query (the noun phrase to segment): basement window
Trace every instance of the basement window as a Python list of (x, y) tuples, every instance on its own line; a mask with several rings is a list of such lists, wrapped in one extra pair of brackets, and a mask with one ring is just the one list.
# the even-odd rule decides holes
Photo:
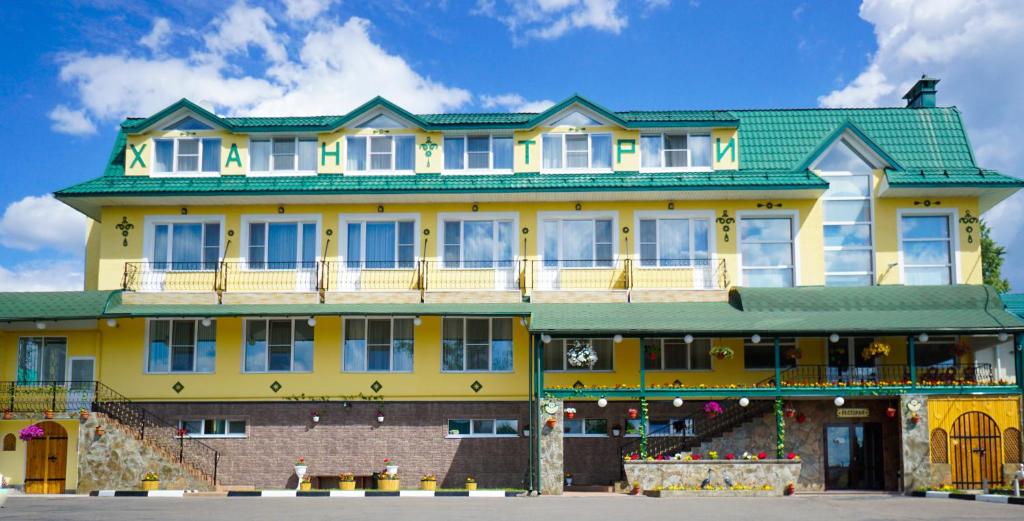
[(247, 424), (246, 420), (210, 419), (184, 419), (179, 421), (179, 432), (183, 432), (185, 437), (234, 438), (242, 438), (246, 437), (246, 430)]

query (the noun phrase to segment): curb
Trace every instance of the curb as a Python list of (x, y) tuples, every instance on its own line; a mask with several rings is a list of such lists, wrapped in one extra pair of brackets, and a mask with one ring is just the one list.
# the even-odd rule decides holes
[(1001, 504), (1024, 505), (1024, 497), (1019, 497), (996, 494), (976, 494), (932, 491), (912, 491), (910, 497), (953, 499)]
[[(317, 497), (346, 498), (381, 497), (411, 497), (415, 498), (436, 497), (463, 497), (494, 498), (517, 497), (525, 493), (499, 490), (467, 491), (434, 491), (412, 490), (393, 491), (363, 490), (350, 491), (334, 490), (299, 491), (291, 490), (237, 490), (226, 492), (226, 497), (253, 497), (276, 498)], [(151, 491), (129, 490), (102, 490), (90, 492), (89, 496), (96, 497), (148, 497), (181, 498), (185, 497), (185, 490), (165, 490)]]

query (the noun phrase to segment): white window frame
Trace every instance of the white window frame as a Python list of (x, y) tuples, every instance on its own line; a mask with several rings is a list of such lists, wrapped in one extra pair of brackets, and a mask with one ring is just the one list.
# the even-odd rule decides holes
[[(611, 428), (611, 421), (606, 418), (594, 417), (592, 418), (584, 418), (564, 419), (563, 424), (570, 422), (581, 422), (581, 433), (568, 433), (566, 432), (562, 435), (567, 438), (606, 438), (610, 436), (609, 432)], [(587, 432), (587, 420), (598, 420), (605, 421), (607, 428), (604, 432), (596, 433)], [(563, 426), (563, 433), (564, 431), (564, 424)]]
[[(341, 213), (339, 217), (340, 240), (338, 242), (338, 257), (341, 269), (353, 271), (365, 268), (366, 240), (366, 223), (373, 222), (390, 222), (413, 221), (413, 267), (399, 267), (400, 262), (398, 257), (399, 241), (396, 223), (395, 268), (366, 268), (377, 270), (391, 269), (398, 270), (410, 270), (415, 269), (416, 264), (421, 258), (420, 250), (421, 244), (421, 225), (419, 213), (384, 213), (362, 214), (349, 214)], [(348, 225), (353, 223), (362, 223), (361, 230), (360, 259), (356, 259), (359, 263), (357, 268), (348, 267), (349, 258), (347, 258), (348, 248)]]
[[(456, 213), (439, 213), (437, 227), (440, 231), (438, 259), (442, 268), (449, 269), (467, 270), (482, 269), (486, 270), (503, 269), (512, 269), (513, 266), (499, 267), (498, 261), (510, 261), (514, 264), (519, 257), (519, 214), (515, 212), (460, 212)], [(496, 250), (492, 267), (475, 268), (471, 267), (464, 267), (465, 237), (465, 221), (491, 221), (497, 248), (498, 222), (512, 222), (512, 259), (498, 259)], [(445, 265), (444, 250), (447, 244), (446, 227), (444, 223), (458, 221), (461, 227), (459, 267), (449, 267)]]
[[(316, 229), (316, 242), (314, 250), (314, 262), (318, 261), (322, 253), (321, 248), (322, 222), (320, 214), (246, 214), (241, 217), (241, 258), (243, 270), (252, 271), (308, 271), (316, 268), (302, 267), (303, 241), (302, 224), (314, 224)], [(273, 223), (294, 223), (298, 225), (296, 257), (296, 267), (292, 269), (274, 269), (267, 267), (267, 255), (269, 251), (269, 225)], [(249, 258), (250, 240), (250, 225), (262, 223), (266, 226), (265, 238), (268, 242), (264, 247), (264, 259), (258, 260), (264, 264), (263, 269), (250, 267), (253, 260)]]
[[(541, 269), (545, 270), (582, 269), (600, 269), (604, 270), (614, 269), (620, 259), (619, 246), (619, 233), (618, 212), (594, 211), (581, 211), (577, 212), (537, 212), (539, 258)], [(547, 238), (544, 223), (549, 220), (559, 221), (559, 254), (561, 258), (564, 244), (562, 240), (562, 222), (569, 220), (586, 221), (611, 220), (612, 232), (612, 246), (611, 264), (607, 266), (597, 266), (596, 243), (596, 229), (594, 247), (594, 263), (590, 266), (565, 266), (565, 260), (573, 261), (578, 259), (553, 259), (558, 261), (558, 266), (546, 266), (546, 259), (544, 253)]]
[[(699, 267), (692, 264), (687, 266), (661, 266), (660, 242), (661, 232), (660, 228), (662, 220), (686, 219), (691, 221), (689, 228), (690, 260), (695, 260), (694, 251), (695, 234), (692, 220), (707, 220), (708, 240), (708, 262), (710, 267), (717, 255), (716, 249), (715, 220), (714, 211), (636, 211), (634, 215), (634, 222), (633, 226), (636, 236), (634, 251), (637, 261), (636, 266), (644, 270), (653, 269), (693, 269)], [(658, 223), (656, 247), (657, 252), (656, 259), (656, 265), (642, 265), (640, 223), (645, 220), (656, 220)]]
[[(357, 176), (376, 175), (415, 175), (416, 163), (416, 133), (395, 133), (389, 132), (381, 134), (370, 134), (366, 133), (350, 134), (344, 136), (345, 160), (344, 174)], [(373, 169), (371, 159), (374, 154), (383, 155), (384, 153), (373, 153), (371, 141), (376, 138), (391, 138), (390, 163), (392, 168), (384, 169)], [(351, 138), (362, 138), (367, 139), (364, 160), (366, 168), (362, 170), (348, 169), (348, 160), (350, 149), (348, 141)], [(413, 139), (413, 168), (399, 170), (395, 168), (396, 162), (397, 138), (407, 138)]]
[[(415, 368), (415, 337), (416, 327), (413, 323), (413, 367), (408, 370), (394, 370), (395, 331), (395, 320), (403, 319), (412, 321), (416, 317), (412, 316), (395, 315), (397, 316), (342, 316), (341, 347), (341, 372), (357, 374), (362, 373), (413, 373)], [(349, 320), (361, 320), (364, 324), (364, 335), (362, 339), (365, 344), (364, 354), (368, 353), (370, 345), (367, 338), (368, 332), (367, 320), (388, 320), (391, 327), (388, 365), (389, 369), (385, 370), (374, 370), (368, 369), (368, 355), (364, 357), (364, 368), (360, 370), (350, 370), (345, 368), (345, 359), (347, 326)]]
[(736, 226), (737, 248), (736, 252), (738, 269), (737, 286), (744, 286), (744, 268), (742, 249), (744, 242), (741, 223), (743, 219), (782, 218), (790, 218), (792, 230), (792, 250), (793, 266), (756, 266), (749, 269), (776, 269), (791, 268), (793, 272), (793, 287), (801, 286), (801, 269), (799, 240), (800, 222), (799, 212), (795, 210), (749, 211), (741, 210), (736, 212)]
[[(824, 251), (865, 251), (869, 253), (870, 266), (869, 271), (841, 272), (829, 272), (825, 264), (825, 284), (830, 275), (841, 276), (868, 276), (871, 286), (878, 284), (875, 278), (877, 269), (875, 255), (876, 237), (876, 206), (874, 202), (874, 165), (860, 157), (855, 139), (840, 138), (835, 140), (824, 153), (820, 154), (815, 163), (814, 168), (822, 178), (864, 177), (864, 174), (847, 171), (825, 171), (818, 168), (819, 163), (838, 147), (845, 146), (862, 160), (868, 171), (867, 176), (869, 194), (865, 196), (830, 196), (826, 193), (822, 195), (823, 226), (823, 239)], [(842, 226), (867, 225), (869, 229), (870, 239), (868, 246), (832, 246), (824, 245), (824, 228), (829, 225)], [(866, 201), (868, 205), (868, 221), (828, 221), (825, 215), (825, 207), (829, 201)]]
[[(552, 339), (552, 341), (544, 346), (545, 350), (551, 349), (556, 345), (561, 345), (561, 355), (562, 367), (559, 369), (552, 369), (544, 366), (544, 372), (573, 374), (576, 373), (614, 373), (616, 369), (615, 358), (615, 345), (614, 340), (610, 337), (575, 337), (573, 338), (564, 338)], [(569, 369), (566, 353), (567, 346), (566, 342), (570, 340), (579, 340), (584, 342), (588, 342), (596, 340), (606, 340), (611, 343), (611, 365), (610, 369), (595, 369), (583, 368)]]
[[(263, 317), (243, 318), (241, 330), (241, 355), (240, 365), (242, 374), (309, 374), (313, 373), (315, 369), (316, 351), (316, 327), (312, 327), (314, 337), (311, 363), (312, 367), (307, 371), (302, 371), (294, 370), (295, 350), (295, 322), (308, 319), (303, 317)], [(270, 334), (269, 321), (291, 321), (290, 352), (290, 359), (289, 370), (272, 370), (269, 368), (270, 352)], [(267, 369), (262, 371), (252, 370), (246, 370), (245, 364), (246, 360), (246, 352), (247, 346), (246, 341), (247, 323), (250, 321), (263, 321), (266, 325), (267, 342), (266, 365)]]
[[(692, 433), (694, 425), (691, 417), (686, 417), (682, 418), (670, 418), (665, 420), (657, 419), (656, 422), (660, 422), (667, 421), (670, 426), (670, 432), (666, 434), (648, 434), (649, 436), (656, 437), (684, 436), (693, 434), (687, 434), (687, 432)], [(641, 418), (633, 419), (625, 418), (623, 425), (623, 437), (632, 438), (638, 438), (642, 435), (633, 433), (627, 433), (629, 422), (641, 422)], [(681, 433), (672, 427), (673, 423), (680, 422), (688, 423), (688, 430)], [(644, 424), (644, 432), (651, 433), (651, 421), (649, 417)]]
[[(898, 259), (900, 270), (901, 283), (906, 284), (906, 276), (905, 272), (906, 264), (904, 257), (903, 216), (942, 216), (948, 218), (950, 234), (949, 242), (950, 246), (950, 260), (952, 265), (948, 267), (951, 271), (950, 284), (962, 284), (960, 269), (961, 262), (960, 251), (960, 242), (958, 222), (957, 218), (960, 214), (958, 208), (933, 209), (902, 208), (897, 210), (897, 221)], [(913, 266), (917, 267), (930, 267), (928, 266)]]
[[(65, 359), (62, 365), (64, 372), (64, 384), (66, 385), (69, 380), (70, 375), (69, 371), (70, 351), (70, 347), (69, 337), (65, 335), (43, 334), (34, 335), (30, 334), (18, 335), (15, 352), (14, 369), (14, 381), (19, 383), (16, 385), (36, 385), (42, 382), (54, 382), (50, 380), (41, 379), (43, 371), (41, 366), (47, 338), (48, 339), (63, 339), (65, 348)], [(19, 361), (21, 358), (22, 340), (27, 338), (38, 338), (42, 340), (40, 348), (40, 363), (39, 374), (40, 378), (34, 382), (25, 382), (21, 383), (18, 379)]]
[[(705, 372), (710, 372), (714, 370), (714, 356), (709, 356), (709, 368), (705, 369), (697, 368), (692, 368), (693, 362), (693, 344), (700, 340), (709, 341), (709, 349), (713, 348), (713, 339), (706, 337), (695, 337), (692, 342), (688, 344), (684, 342), (682, 337), (660, 337), (654, 338), (651, 337), (642, 339), (640, 346), (643, 350), (643, 341), (650, 340), (658, 340), (661, 353), (660, 360), (662, 366), (658, 369), (645, 369), (649, 372), (688, 372), (692, 373)], [(678, 341), (682, 343), (686, 346), (686, 354), (687, 368), (665, 368), (665, 340)]]
[[(468, 175), (486, 173), (492, 173), (509, 174), (513, 173), (515, 166), (515, 138), (510, 134), (493, 133), (489, 134), (466, 133), (468, 134), (447, 134), (443, 136), (441, 146), (442, 154), (444, 150), (444, 141), (451, 139), (459, 139), (463, 141), (463, 155), (462, 159), (464, 167), (460, 169), (449, 169), (442, 161), (442, 173), (449, 175)], [(488, 137), (488, 168), (469, 168), (469, 159), (468, 138), (478, 138), (481, 137)], [(512, 142), (512, 166), (508, 168), (494, 168), (494, 147), (493, 142), (495, 138), (509, 138)]]
[[(220, 228), (220, 234), (218, 252), (218, 261), (224, 258), (225, 219), (223, 215), (189, 215), (177, 216), (169, 215), (165, 216), (153, 215), (144, 216), (143, 226), (145, 230), (143, 240), (143, 255), (142, 259), (143, 263), (170, 262), (172, 256), (171, 246), (172, 240), (169, 235), (167, 252), (169, 257), (166, 261), (155, 259), (155, 229), (157, 225), (165, 225), (172, 226), (176, 224), (208, 224), (217, 223)], [(206, 230), (204, 225), (201, 239), (205, 244)], [(194, 270), (198, 271), (214, 271), (212, 270)]]
[[(637, 159), (640, 165), (639, 172), (678, 172), (682, 171), (703, 172), (708, 172), (713, 171), (714, 162), (713, 149), (713, 145), (711, 152), (711, 164), (707, 166), (692, 166), (692, 151), (689, 147), (691, 136), (708, 136), (710, 140), (712, 134), (711, 130), (703, 131), (685, 131), (654, 130), (650, 131), (641, 131), (637, 139), (637, 151), (639, 155)], [(686, 167), (673, 167), (663, 166), (666, 164), (665, 155), (670, 150), (665, 148), (664, 141), (666, 135), (671, 136), (686, 136), (687, 141), (686, 158)], [(659, 166), (647, 166), (643, 164), (642, 139), (645, 136), (658, 136), (661, 143), (661, 152), (659, 156)], [(673, 151), (679, 151), (679, 149), (670, 149)]]
[[(441, 329), (440, 333), (441, 343), (440, 369), (442, 373), (460, 374), (483, 373), (508, 374), (515, 372), (515, 317), (494, 316), (490, 317), (466, 315), (446, 315), (441, 317)], [(488, 369), (466, 369), (468, 357), (468, 321), (472, 320), (488, 320)], [(445, 319), (457, 319), (462, 320), (463, 342), (462, 351), (463, 365), (463, 370), (453, 370), (444, 368), (444, 323)], [(493, 370), (494, 319), (507, 319), (511, 321), (512, 361), (510, 370)]]
[[(314, 166), (319, 158), (319, 138), (315, 135), (271, 135), (261, 136), (250, 136), (248, 146), (249, 161), (247, 167), (247, 175), (255, 177), (307, 176), (313, 176), (317, 174), (317, 169), (309, 170), (303, 170), (299, 169), (299, 141), (313, 141), (316, 145), (314, 153)], [(295, 148), (294, 159), (294, 168), (291, 170), (274, 170), (274, 163), (273, 142), (276, 140), (286, 140), (289, 139), (293, 140)], [(270, 141), (270, 152), (268, 166), (268, 170), (253, 170), (252, 145), (253, 141)]]
[[(215, 374), (217, 350), (215, 328), (214, 347), (214, 369), (210, 371), (198, 371), (196, 368), (198, 364), (198, 334), (203, 318), (185, 317), (162, 317), (160, 318), (147, 318), (145, 322), (143, 372), (147, 374)], [(194, 322), (193, 363), (193, 369), (186, 371), (176, 371), (172, 369), (173, 351), (173, 322), (186, 321)], [(151, 324), (155, 321), (171, 322), (168, 339), (168, 371), (151, 371), (149, 365), (150, 357), (150, 344)], [(217, 320), (211, 318), (211, 325), (216, 328)]]
[[(185, 429), (185, 422), (200, 422), (205, 432), (205, 421), (225, 421), (225, 434), (188, 433), (182, 436), (175, 433), (176, 438), (237, 439), (241, 439), (248, 438), (249, 426), (249, 420), (242, 418), (225, 418), (221, 417), (211, 418), (202, 418), (188, 417), (179, 419), (178, 424), (178, 429)], [(230, 422), (244, 422), (245, 428), (243, 433), (239, 434), (229, 432), (229, 428)]]
[[(613, 131), (596, 131), (594, 132), (546, 132), (541, 134), (540, 139), (539, 155), (541, 168), (539, 172), (544, 173), (584, 172), (585, 173), (610, 173), (614, 171), (615, 165), (615, 144)], [(587, 167), (568, 167), (567, 162), (568, 152), (566, 142), (566, 136), (578, 136), (583, 135), (587, 137)], [(543, 167), (543, 146), (544, 138), (548, 136), (556, 136), (560, 138), (562, 142), (561, 151), (561, 168), (547, 168)], [(609, 157), (609, 168), (596, 168), (592, 167), (593, 159), (592, 135), (608, 136), (612, 145)]]
[[(219, 157), (217, 170), (206, 171), (202, 170), (204, 146), (204, 140), (216, 139), (221, 144), (217, 147), (223, 152), (223, 137), (219, 135), (199, 135), (163, 136), (153, 137), (151, 141), (153, 149), (150, 155), (151, 166), (150, 177), (220, 177), (222, 165)], [(179, 140), (199, 140), (197, 161), (198, 170), (178, 170)], [(159, 141), (173, 141), (172, 166), (171, 171), (161, 172), (156, 170), (157, 160), (157, 145)], [(211, 132), (209, 131), (168, 131), (172, 132), (186, 132), (190, 133), (199, 132)]]
[[(445, 438), (453, 439), (470, 438), (515, 438), (519, 437), (521, 432), (518, 418), (450, 418), (445, 421), (446, 433)], [(474, 432), (473, 421), (493, 421), (495, 430), (491, 433), (483, 433), (479, 434)], [(451, 434), (450, 425), (451, 421), (462, 421), (469, 422), (470, 426), (470, 433), (464, 434)], [(497, 434), (497, 425), (499, 421), (507, 421), (515, 423), (516, 434)]]

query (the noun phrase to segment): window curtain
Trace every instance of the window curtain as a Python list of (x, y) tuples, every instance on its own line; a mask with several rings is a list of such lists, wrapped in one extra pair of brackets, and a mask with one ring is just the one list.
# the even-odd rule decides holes
[(562, 139), (560, 135), (544, 135), (542, 140), (543, 156), (543, 168), (548, 169), (557, 169), (562, 167)]
[(344, 357), (344, 367), (346, 371), (366, 371), (366, 360), (365, 319), (346, 319), (345, 324)]
[(198, 372), (215, 372), (216, 344), (216, 322), (212, 320), (210, 326), (205, 326), (200, 322), (198, 326), (196, 358), (196, 363), (195, 370)]
[(292, 349), (292, 320), (269, 320), (268, 363), (268, 369), (271, 371), (289, 371), (292, 367), (291, 361)]
[(690, 166), (697, 167), (711, 167), (711, 139), (710, 135), (690, 135), (688, 141), (688, 145), (690, 152), (690, 158), (691, 162)]
[(391, 321), (387, 319), (367, 319), (367, 371), (386, 371), (390, 370), (391, 333)]
[(443, 321), (443, 338), (442, 342), (443, 354), (443, 370), (450, 371), (460, 371), (464, 370), (464, 358), (463, 354), (464, 342), (464, 319), (445, 318)]
[(362, 223), (348, 223), (347, 228), (346, 265), (352, 269), (358, 269), (361, 265), (362, 227)]
[(209, 270), (216, 269), (219, 260), (220, 228), (219, 223), (208, 223), (204, 225), (203, 256), (204, 269)]
[(167, 140), (155, 140), (155, 151), (154, 172), (161, 173), (173, 172), (174, 148), (174, 140)]
[(412, 268), (414, 260), (414, 249), (415, 245), (414, 230), (414, 222), (410, 221), (402, 221), (397, 223), (398, 231), (398, 254), (399, 268)]
[(460, 267), (461, 257), (461, 233), (462, 221), (446, 221), (444, 224), (444, 257), (445, 267)]
[(168, 225), (156, 225), (154, 231), (154, 248), (153, 255), (154, 269), (161, 270), (167, 269), (168, 250)]
[(414, 328), (413, 319), (394, 319), (392, 367), (392, 371), (407, 371), (411, 372), (413, 369), (414, 347)]
[(304, 223), (302, 226), (302, 267), (308, 269), (315, 268), (316, 264), (317, 250), (317, 236), (315, 223)]
[(265, 269), (266, 240), (266, 223), (251, 223), (249, 229), (249, 238), (248, 267), (251, 269)]
[(253, 171), (269, 171), (270, 167), (271, 141), (267, 140), (254, 140), (250, 142), (250, 169)]
[(480, 370), (484, 371), (489, 370), (490, 319), (466, 319), (466, 370)]
[(365, 255), (367, 268), (375, 268), (379, 269), (395, 267), (395, 243), (396, 239), (395, 222), (368, 222), (366, 226), (366, 250)]
[(415, 138), (412, 136), (395, 136), (395, 170), (414, 170), (415, 166)]
[(172, 228), (172, 269), (179, 270), (200, 270), (203, 253), (202, 230), (202, 224), (175, 224)]
[(19, 339), (17, 378), (18, 383), (37, 383), (40, 378), (39, 370), (43, 339), (38, 337), (24, 337)]
[(491, 369), (493, 371), (511, 371), (513, 366), (512, 318), (492, 319), (492, 324)]
[(661, 167), (662, 143), (660, 135), (641, 135), (641, 166), (645, 168), (656, 168)]
[(464, 138), (444, 138), (444, 152), (445, 170), (465, 169), (464, 162), (465, 143)]
[(355, 137), (349, 136), (346, 141), (346, 170), (361, 171), (366, 170), (366, 137)]
[(171, 327), (172, 332), (171, 337), (171, 371), (193, 371), (195, 360), (195, 321), (187, 320), (177, 320), (172, 322)]
[(303, 171), (316, 171), (317, 141), (315, 140), (299, 140), (298, 145), (298, 170)]
[(610, 135), (604, 134), (598, 134), (596, 135), (591, 135), (591, 168), (600, 169), (612, 169), (612, 139)]
[(202, 164), (201, 168), (203, 172), (219, 172), (220, 161), (221, 141), (219, 138), (207, 138), (202, 140)]
[(65, 382), (67, 347), (66, 339), (59, 337), (52, 337), (43, 339), (43, 355), (42, 366), (39, 370), (44, 381)]
[(295, 265), (298, 254), (298, 227), (296, 223), (269, 223), (268, 228), (268, 235), (267, 258), (269, 264), (268, 269), (295, 269)]
[(494, 169), (513, 169), (513, 141), (511, 137), (492, 137), (492, 152), (493, 156), (492, 161)]
[(559, 227), (560, 221), (543, 221), (544, 241), (544, 267), (557, 267), (561, 260), (559, 244)]

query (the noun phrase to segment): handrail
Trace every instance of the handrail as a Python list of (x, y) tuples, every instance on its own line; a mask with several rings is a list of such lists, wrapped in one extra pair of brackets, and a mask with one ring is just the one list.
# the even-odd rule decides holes
[[(724, 403), (722, 412), (710, 417), (702, 412), (692, 412), (682, 418), (675, 418), (675, 420), (689, 423), (691, 427), (690, 432), (681, 434), (671, 434), (671, 424), (652, 431), (647, 434), (647, 456), (670, 458), (677, 453), (687, 451), (716, 436), (749, 420), (764, 415), (773, 408), (772, 400), (751, 400), (747, 407), (740, 406), (738, 402), (733, 401)], [(636, 438), (621, 447), (621, 454), (623, 458), (640, 455), (642, 438)]]
[[(782, 387), (831, 385), (841, 383), (846, 385), (857, 384), (884, 385), (911, 385), (910, 373), (912, 366), (901, 364), (878, 364), (871, 366), (851, 366), (841, 367), (822, 364), (801, 364), (781, 369)], [(971, 364), (940, 364), (928, 366), (919, 366), (915, 368), (918, 383), (928, 385), (941, 384), (954, 385), (966, 383), (971, 384), (991, 384), (996, 382), (996, 376), (990, 363), (973, 363)], [(758, 382), (760, 386), (775, 384), (775, 377), (771, 376)]]

